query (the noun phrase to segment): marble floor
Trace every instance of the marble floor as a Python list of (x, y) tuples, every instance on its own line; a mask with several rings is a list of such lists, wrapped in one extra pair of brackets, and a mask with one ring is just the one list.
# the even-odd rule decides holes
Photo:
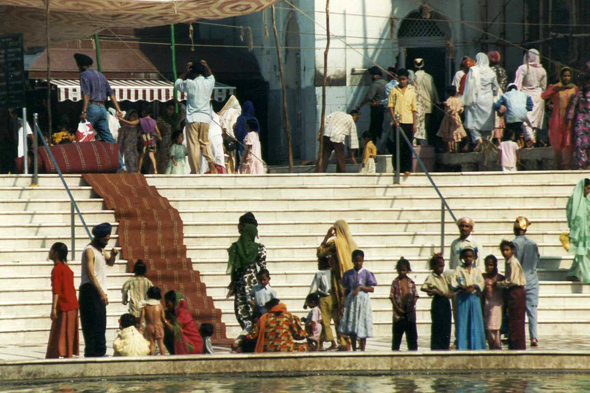
[[(528, 347), (527, 349), (533, 351), (537, 350), (548, 351), (590, 351), (590, 337), (579, 336), (570, 338), (564, 337), (540, 337), (540, 347)], [(37, 345), (31, 346), (15, 346), (0, 344), (0, 362), (5, 361), (15, 361), (40, 360), (45, 358), (46, 346)], [(367, 352), (386, 352), (391, 350), (391, 338), (375, 338), (367, 340)], [(424, 338), (419, 338), (419, 351), (429, 352), (429, 337)], [(230, 353), (229, 348), (214, 346), (215, 353)], [(108, 344), (107, 356), (113, 356), (112, 344)], [(403, 341), (401, 351), (407, 351), (407, 346)], [(83, 345), (79, 351), (83, 354)], [(503, 350), (507, 350), (507, 345), (504, 345)]]

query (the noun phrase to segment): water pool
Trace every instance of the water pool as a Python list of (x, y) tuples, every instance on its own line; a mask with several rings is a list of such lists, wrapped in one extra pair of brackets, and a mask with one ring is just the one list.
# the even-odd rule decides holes
[(14, 393), (47, 393), (52, 392), (75, 393), (159, 392), (173, 393), (204, 392), (229, 392), (244, 393), (273, 392), (400, 392), (408, 393), (421, 392), (545, 392), (590, 392), (590, 374), (570, 374), (526, 373), (498, 373), (493, 374), (445, 375), (441, 374), (373, 375), (328, 375), (269, 377), (230, 377), (224, 376), (190, 377), (183, 376), (160, 379), (129, 380), (70, 381), (31, 385), (20, 385), (4, 386), (0, 391)]

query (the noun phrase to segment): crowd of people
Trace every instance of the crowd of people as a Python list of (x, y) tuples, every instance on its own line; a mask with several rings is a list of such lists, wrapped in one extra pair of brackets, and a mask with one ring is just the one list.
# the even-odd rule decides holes
[[(229, 247), (227, 273), (230, 277), (227, 298), (233, 297), (235, 317), (243, 330), (231, 347), (234, 353), (311, 351), (324, 350), (325, 342), (331, 345), (325, 350), (365, 350), (367, 338), (373, 337), (373, 319), (370, 295), (378, 284), (374, 274), (364, 267), (365, 254), (358, 246), (345, 220), (337, 220), (317, 249), (318, 267), (304, 304), (311, 311), (303, 320), (289, 312), (276, 291), (270, 285), (271, 277), (266, 260), (266, 249), (258, 237), (258, 223), (253, 213), (249, 212), (240, 217), (238, 227), (239, 239)], [(474, 221), (466, 216), (458, 220), (459, 237), (451, 243), (447, 270), (443, 255), (436, 253), (429, 261), (430, 272), (420, 289), (431, 297), (431, 350), (446, 350), (454, 348), (461, 350), (502, 349), (500, 334), (506, 334), (510, 349), (526, 349), (525, 313), (528, 317), (531, 346), (538, 346), (537, 313), (539, 298), (539, 281), (537, 270), (540, 256), (537, 244), (525, 235), (532, 222), (520, 215), (514, 222), (514, 240), (501, 240), (499, 250), (505, 259), (504, 276), (498, 272), (498, 259), (492, 254), (486, 256), (482, 247), (473, 235)], [(84, 357), (103, 357), (106, 353), (106, 308), (108, 304), (106, 267), (114, 265), (118, 251), (105, 252), (113, 229), (108, 222), (92, 228), (93, 240), (85, 248), (82, 255), (81, 280), (78, 298), (74, 285), (74, 274), (67, 264), (68, 250), (64, 243), (54, 243), (47, 256), (55, 263), (51, 275), (53, 298), (50, 315), (52, 322), (46, 358), (79, 356), (78, 315), (80, 320), (85, 343)], [(211, 342), (214, 326), (205, 322), (197, 326), (180, 291), (170, 291), (163, 295), (146, 276), (147, 265), (138, 259), (133, 268), (134, 276), (122, 286), (122, 301), (130, 310), (119, 319), (120, 329), (113, 346), (117, 356), (155, 355), (157, 347), (160, 354), (194, 354), (213, 353)], [(582, 179), (577, 183), (566, 207), (569, 234), (560, 235), (560, 241), (574, 257), (567, 279), (590, 284), (590, 179)], [(396, 264), (397, 277), (392, 282), (389, 296), (393, 309), (392, 350), (399, 350), (405, 334), (409, 351), (418, 349), (416, 305), (419, 296), (416, 284), (408, 275), (412, 270), (410, 261), (403, 257)], [(451, 344), (453, 319), (455, 340)], [(336, 334), (331, 330), (333, 321)]]
[[(360, 115), (359, 110), (368, 103), (370, 107), (370, 124), (367, 133), (382, 154), (388, 151), (393, 154), (395, 163), (396, 127), (415, 145), (433, 145), (441, 152), (500, 151), (500, 163), (504, 171), (516, 171), (520, 163), (517, 149), (548, 145), (539, 135), (541, 130), (549, 128), (548, 142), (553, 147), (555, 169), (585, 169), (589, 167), (589, 138), (590, 79), (586, 78), (581, 81), (581, 90), (574, 83), (574, 70), (565, 66), (559, 72), (559, 80), (547, 87), (548, 76), (540, 61), (540, 53), (534, 48), (525, 53), (523, 64), (516, 69), (514, 83), (508, 83), (508, 72), (500, 65), (501, 59), (499, 52), (478, 53), (475, 59), (464, 57), (459, 70), (446, 90), (447, 100), (441, 102), (432, 76), (425, 71), (425, 61), (419, 58), (414, 60), (414, 70), (389, 67), (384, 74), (378, 65), (368, 69), (373, 81), (362, 102), (349, 113), (336, 112), (326, 116), (323, 149), (324, 158), (329, 156), (333, 149), (336, 153), (339, 172), (345, 172), (344, 138), (349, 137), (353, 164), (358, 144), (355, 124)], [(400, 142), (400, 171), (408, 175), (412, 172), (412, 152), (402, 138)], [(390, 114), (393, 129), (382, 139), (385, 113)], [(436, 110), (444, 111), (444, 117), (437, 129)], [(551, 114), (546, 120), (546, 106)]]

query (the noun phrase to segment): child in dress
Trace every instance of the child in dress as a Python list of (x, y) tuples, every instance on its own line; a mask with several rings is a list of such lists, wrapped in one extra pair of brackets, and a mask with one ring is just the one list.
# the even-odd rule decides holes
[(262, 160), (260, 139), (258, 134), (259, 130), (257, 120), (252, 119), (247, 121), (246, 126), (248, 132), (244, 140), (245, 149), (241, 161), (239, 168), (239, 174), (264, 174), (264, 166)]
[(129, 304), (129, 312), (135, 316), (137, 320), (139, 320), (140, 314), (140, 302), (147, 300), (147, 292), (149, 288), (153, 286), (152, 282), (145, 277), (148, 268), (142, 260), (137, 260), (133, 268), (135, 276), (126, 281), (122, 288), (122, 304), (125, 305)]
[(373, 327), (372, 311), (369, 293), (374, 292), (374, 288), (377, 284), (374, 274), (363, 268), (364, 258), (364, 252), (361, 250), (355, 250), (352, 254), (352, 260), (354, 268), (345, 272), (342, 278), (341, 283), (346, 295), (344, 313), (340, 321), (339, 330), (341, 334), (347, 335), (351, 338), (353, 352), (357, 349), (357, 338), (360, 339), (360, 350), (364, 352), (366, 345), (366, 339), (372, 337)]
[(250, 298), (249, 303), (253, 308), (253, 310), (261, 315), (265, 314), (267, 311), (265, 307), (266, 303), (272, 299), (278, 298), (277, 297), (276, 289), (275, 291), (270, 285), (270, 275), (268, 269), (261, 269), (257, 275), (258, 284), (252, 287), (250, 291)]
[(500, 330), (502, 323), (502, 317), (503, 293), (502, 289), (497, 286), (496, 283), (505, 279), (503, 275), (499, 274), (497, 266), (497, 259), (494, 255), (490, 255), (485, 258), (485, 268), (486, 272), (483, 276), (485, 281), (485, 288), (483, 293), (484, 297), (484, 324), (489, 350), (497, 349), (501, 349)]
[(305, 324), (305, 328), (308, 334), (307, 341), (309, 345), (311, 351), (320, 351), (320, 337), (322, 329), (321, 320), (321, 312), (319, 306), (319, 295), (315, 293), (307, 295), (306, 301), (306, 305), (311, 309), (307, 316), (304, 320)]
[(145, 327), (147, 339), (149, 340), (150, 352), (151, 355), (155, 355), (155, 344), (157, 341), (161, 356), (166, 354), (164, 342), (164, 329), (163, 324), (165, 320), (165, 313), (161, 303), (162, 296), (159, 287), (151, 287), (148, 291), (148, 300), (142, 303), (142, 306), (140, 318), (140, 326), (143, 326), (144, 318), (146, 327)]
[(157, 169), (157, 165), (155, 157), (156, 147), (156, 136), (159, 141), (162, 141), (162, 137), (158, 128), (155, 120), (151, 118), (151, 112), (147, 109), (143, 112), (145, 116), (138, 120), (132, 121), (128, 121), (121, 117), (118, 119), (122, 122), (128, 125), (135, 125), (139, 124), (142, 146), (139, 156), (138, 173), (141, 173), (141, 169), (143, 165), (144, 154), (147, 153), (152, 163), (154, 172), (156, 174), (158, 173)]
[(452, 153), (458, 152), (457, 145), (464, 138), (468, 136), (463, 126), (460, 115), (464, 110), (461, 96), (458, 96), (456, 86), (447, 86), (446, 92), (449, 99), (444, 103), (445, 107), (445, 116), (438, 131), (437, 136), (441, 137), (447, 144), (448, 151)]
[(367, 131), (362, 134), (363, 140), (365, 144), (365, 147), (363, 155), (363, 160), (362, 167), (359, 173), (372, 174), (376, 173), (375, 160), (377, 155), (377, 151), (376, 147), (371, 138), (371, 134)]
[(500, 245), (501, 252), (506, 261), (505, 268), (505, 272), (506, 278), (502, 281), (498, 281), (497, 286), (504, 289), (504, 302), (507, 308), (509, 337), (509, 349), (518, 350), (526, 350), (525, 324), (526, 302), (526, 293), (525, 289), (526, 283), (526, 279), (521, 265), (514, 255), (515, 251), (515, 244), (509, 241), (503, 240)]
[(120, 329), (117, 333), (117, 337), (113, 343), (114, 352), (114, 356), (147, 356), (150, 352), (150, 347), (149, 343), (136, 328), (136, 318), (131, 314), (128, 313), (121, 316), (120, 321)]
[(462, 262), (461, 266), (457, 267), (452, 277), (451, 285), (457, 294), (457, 326), (456, 333), (458, 350), (481, 350), (486, 349), (486, 344), (482, 314), (480, 298), (479, 296), (484, 286), (484, 279), (481, 271), (472, 264), (476, 258), (476, 252), (474, 248), (468, 245), (462, 249), (460, 255)]
[(500, 145), (499, 149), (500, 153), (498, 157), (498, 163), (501, 165), (504, 172), (512, 172), (517, 171), (517, 165), (520, 164), (519, 153), (518, 154), (519, 147), (515, 141), (515, 134), (513, 130), (507, 129), (504, 135), (504, 141)]
[(441, 254), (435, 254), (430, 261), (430, 268), (432, 272), (426, 279), (420, 290), (432, 296), (431, 311), (431, 350), (448, 350), (450, 345), (452, 319), (451, 304), (450, 299), (454, 296), (449, 284), (443, 273), (445, 268), (445, 261)]
[(199, 328), (199, 332), (203, 340), (203, 354), (214, 354), (213, 345), (212, 347), (211, 337), (214, 332), (214, 326), (209, 323), (202, 323)]
[(173, 143), (170, 149), (170, 159), (166, 170), (166, 174), (186, 174), (189, 172), (187, 168), (186, 157), (188, 154), (187, 147), (183, 144), (184, 138), (184, 134), (180, 131), (175, 131), (172, 137)]
[(397, 262), (396, 269), (398, 273), (398, 277), (393, 280), (389, 297), (393, 306), (393, 335), (392, 350), (396, 351), (400, 350), (401, 342), (405, 332), (407, 345), (409, 350), (418, 350), (418, 339), (416, 323), (416, 314), (415, 305), (419, 297), (414, 281), (406, 275), (411, 271), (410, 262), (403, 257)]

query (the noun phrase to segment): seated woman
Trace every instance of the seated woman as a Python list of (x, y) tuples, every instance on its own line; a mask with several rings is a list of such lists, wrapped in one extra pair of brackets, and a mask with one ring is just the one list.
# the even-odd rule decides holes
[(268, 311), (266, 314), (262, 315), (250, 334), (246, 335), (246, 338), (252, 340), (257, 339), (255, 353), (270, 352), (304, 352), (308, 350), (308, 343), (296, 343), (295, 340), (303, 340), (307, 338), (307, 334), (298, 317), (288, 312), (286, 306), (277, 299), (272, 299), (264, 306)]
[(177, 291), (170, 291), (165, 294), (165, 304), (167, 309), (165, 326), (167, 330), (165, 333), (165, 343), (166, 347), (170, 353), (175, 355), (196, 354), (203, 354), (203, 341), (195, 322), (181, 293)]

